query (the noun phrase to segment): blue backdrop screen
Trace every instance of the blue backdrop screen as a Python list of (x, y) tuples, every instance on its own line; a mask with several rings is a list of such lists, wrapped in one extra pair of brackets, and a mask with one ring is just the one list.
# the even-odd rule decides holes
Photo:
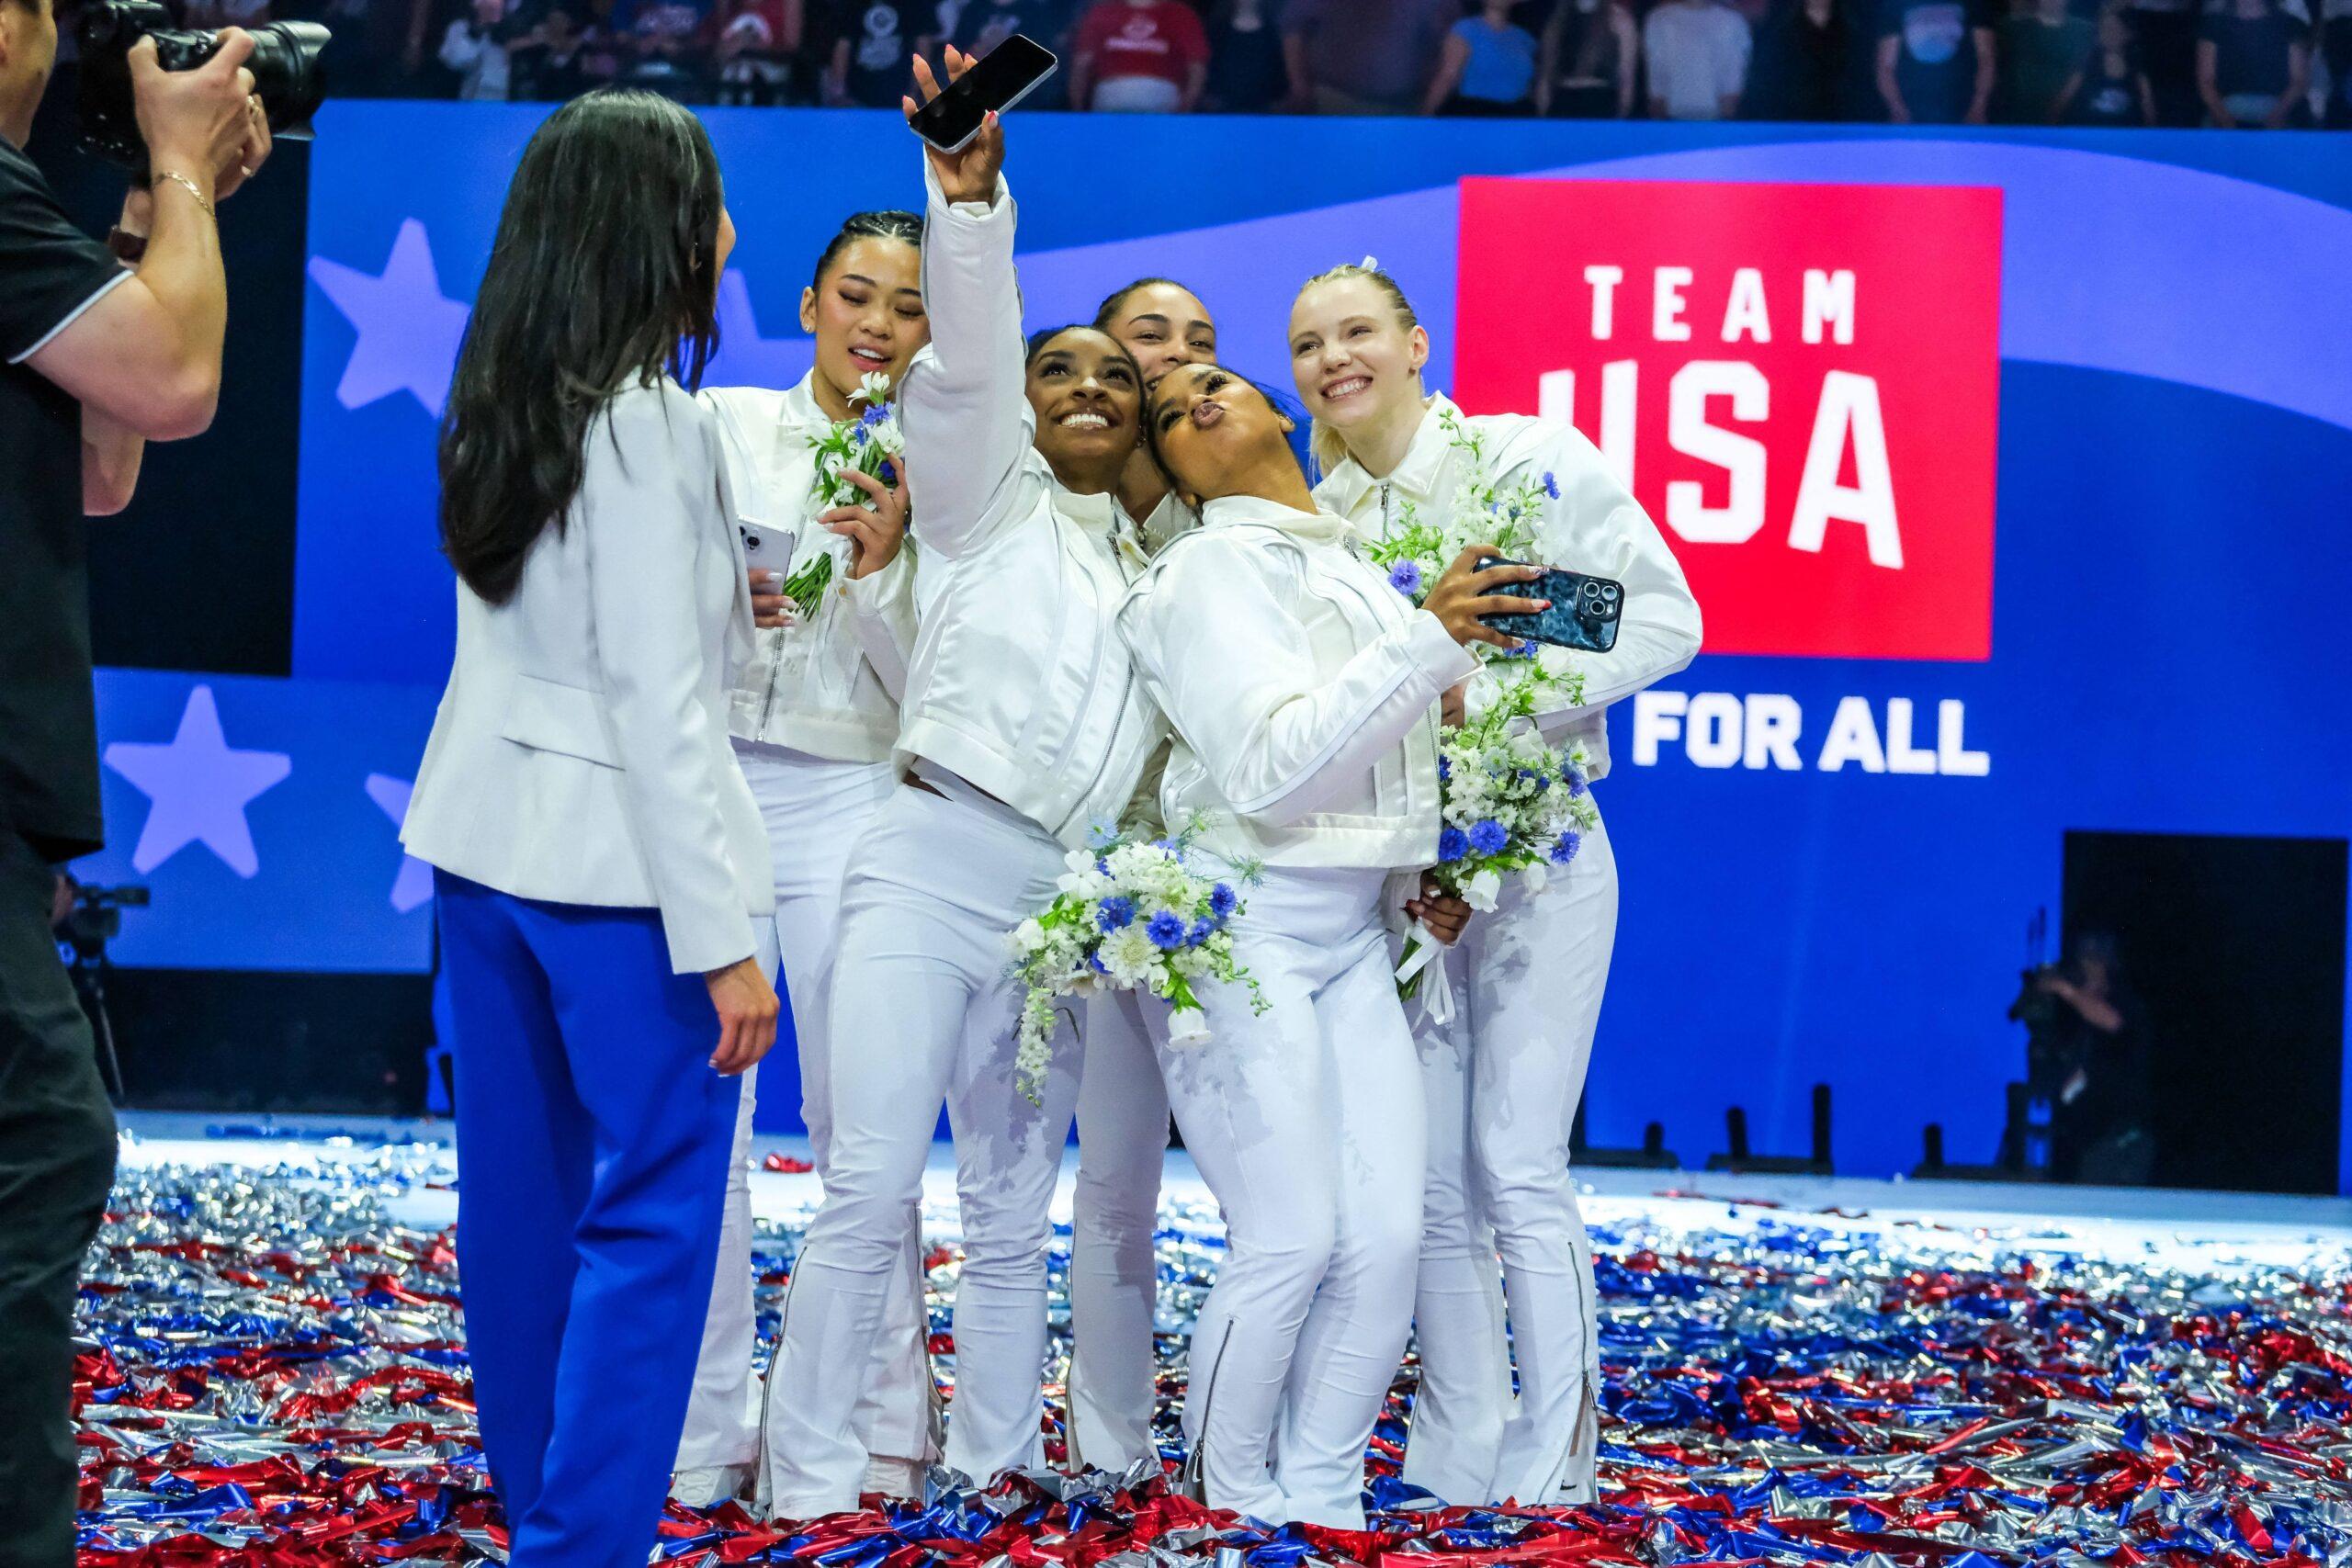
[[(2352, 756), (2340, 601), (2352, 574), (2352, 166), (2337, 138), (1093, 118), (1035, 115), (1012, 127), (1029, 324), (1087, 318), (1110, 288), (1148, 272), (1190, 281), (1216, 311), (1228, 360), (1287, 386), (1283, 327), (1296, 284), (1332, 263), (1376, 254), (1412, 293), (1435, 342), (1434, 380), (1453, 388), (1458, 337), (1477, 343), (1476, 388), (1520, 384), (1475, 291), (1491, 258), (1466, 251), (1465, 177), (1993, 190), (1972, 207), (1999, 276), (1983, 280), (1984, 421), (1998, 420), (1987, 490), (1989, 637), (1927, 658), (1714, 653), (1611, 718), (1616, 770), (1600, 790), (1623, 872), (1623, 913), (1588, 1106), (1595, 1143), (1631, 1143), (1652, 1118), (1686, 1154), (1712, 1149), (1725, 1105), (1747, 1106), (1758, 1146), (1802, 1146), (1810, 1085), (1836, 1087), (1841, 1169), (1889, 1172), (1913, 1161), (1923, 1120), (1944, 1121), (1957, 1158), (1989, 1156), (2021, 1041), (2003, 1020), (2032, 910), (2058, 905), (2062, 835), (2070, 828), (2338, 838), (2352, 831)], [(452, 648), (452, 585), (435, 547), (434, 434), (455, 351), (534, 107), (335, 103), (322, 116), (312, 166), (294, 682), (213, 682), (109, 672), (102, 689), (115, 870), (157, 882), (157, 909), (124, 939), (131, 963), (412, 970), (430, 964), (429, 908), (390, 839)], [(708, 114), (741, 240), (722, 290), (723, 350), (709, 380), (784, 385), (808, 367), (797, 302), (821, 243), (853, 209), (920, 203), (917, 152), (887, 114), (717, 110)], [(1895, 389), (1879, 366), (1897, 495), (1940, 462), (1933, 388)], [(1663, 422), (1633, 466), (1651, 509), (1676, 478), (1708, 514), (1726, 481)], [(1518, 367), (1599, 440), (1605, 347)], [(1859, 355), (1884, 310), (1919, 343), (1939, 343), (1934, 302), (1905, 295), (1899, 258), (1860, 276)], [(1569, 325), (1587, 321), (1598, 237), (1560, 228), (1556, 272), (1524, 274)], [(1736, 597), (1751, 574), (1669, 531), (1708, 599)], [(1712, 341), (1736, 254), (1691, 285), (1690, 320)], [(1658, 348), (1647, 270), (1621, 286), (1618, 311)], [(1758, 259), (1770, 299), (1773, 262), (1834, 271), (1793, 232)], [(1810, 412), (1822, 371), (1772, 371), (1774, 397)], [(1825, 562), (1861, 543), (1833, 521)], [(1867, 488), (1845, 456), (1828, 478)], [(1950, 445), (1966, 435), (1955, 382)], [(764, 1100), (788, 1116), (781, 1071)], [(1749, 417), (1718, 399), (1714, 425)]]

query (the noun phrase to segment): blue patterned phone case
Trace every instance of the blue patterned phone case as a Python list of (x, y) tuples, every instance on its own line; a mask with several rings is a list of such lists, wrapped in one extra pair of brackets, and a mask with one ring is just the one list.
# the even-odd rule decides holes
[[(1486, 593), (1551, 600), (1551, 608), (1534, 615), (1505, 615), (1486, 617), (1487, 625), (1507, 634), (1589, 652), (1606, 652), (1614, 647), (1623, 606), (1623, 585), (1614, 581), (1559, 569), (1548, 569), (1540, 580), (1487, 590)], [(1522, 564), (1496, 556), (1481, 558), (1478, 568)]]

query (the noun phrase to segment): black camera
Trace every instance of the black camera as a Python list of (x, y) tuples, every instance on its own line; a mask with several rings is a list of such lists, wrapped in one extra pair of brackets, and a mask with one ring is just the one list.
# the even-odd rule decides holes
[[(79, 116), (83, 146), (96, 154), (133, 167), (143, 164), (146, 153), (136, 118), (128, 56), (141, 37), (154, 39), (160, 68), (170, 73), (196, 69), (215, 55), (220, 44), (213, 32), (174, 28), (170, 11), (153, 0), (92, 0), (82, 14)], [(325, 81), (319, 56), (332, 37), (327, 28), (311, 21), (269, 22), (249, 28), (255, 45), (246, 62), (274, 137), (308, 141), (311, 119), (323, 99)]]
[(151, 889), (141, 885), (102, 886), (74, 882), (70, 884), (73, 899), (71, 908), (54, 931), (60, 942), (73, 947), (81, 958), (93, 958), (102, 953), (106, 943), (120, 933), (122, 909), (151, 906)]

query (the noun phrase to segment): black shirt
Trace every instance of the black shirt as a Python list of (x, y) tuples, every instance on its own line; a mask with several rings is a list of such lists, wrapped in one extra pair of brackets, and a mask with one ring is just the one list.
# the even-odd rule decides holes
[(937, 0), (851, 0), (835, 7), (833, 37), (846, 41), (850, 50), (845, 82), (848, 101), (867, 107), (896, 107), (913, 91), (912, 61), (917, 41), (937, 33)]
[(0, 140), (0, 821), (53, 861), (96, 852), (102, 838), (82, 493), (81, 406), (73, 397), (22, 362), (126, 273), (106, 247), (73, 227), (36, 166), (13, 146)]
[(1255, 30), (1240, 31), (1228, 17), (1210, 27), (1211, 66), (1205, 94), (1217, 113), (1253, 113), (1270, 110), (1287, 96), (1289, 85), (1278, 27), (1270, 16)]

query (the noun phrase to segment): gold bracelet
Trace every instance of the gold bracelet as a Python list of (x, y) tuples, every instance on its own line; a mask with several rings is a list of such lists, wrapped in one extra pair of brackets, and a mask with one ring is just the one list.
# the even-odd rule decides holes
[(217, 221), (217, 213), (213, 201), (205, 195), (202, 189), (192, 178), (182, 173), (167, 170), (156, 170), (151, 175), (151, 189), (167, 180), (176, 183), (187, 189), (207, 214)]

